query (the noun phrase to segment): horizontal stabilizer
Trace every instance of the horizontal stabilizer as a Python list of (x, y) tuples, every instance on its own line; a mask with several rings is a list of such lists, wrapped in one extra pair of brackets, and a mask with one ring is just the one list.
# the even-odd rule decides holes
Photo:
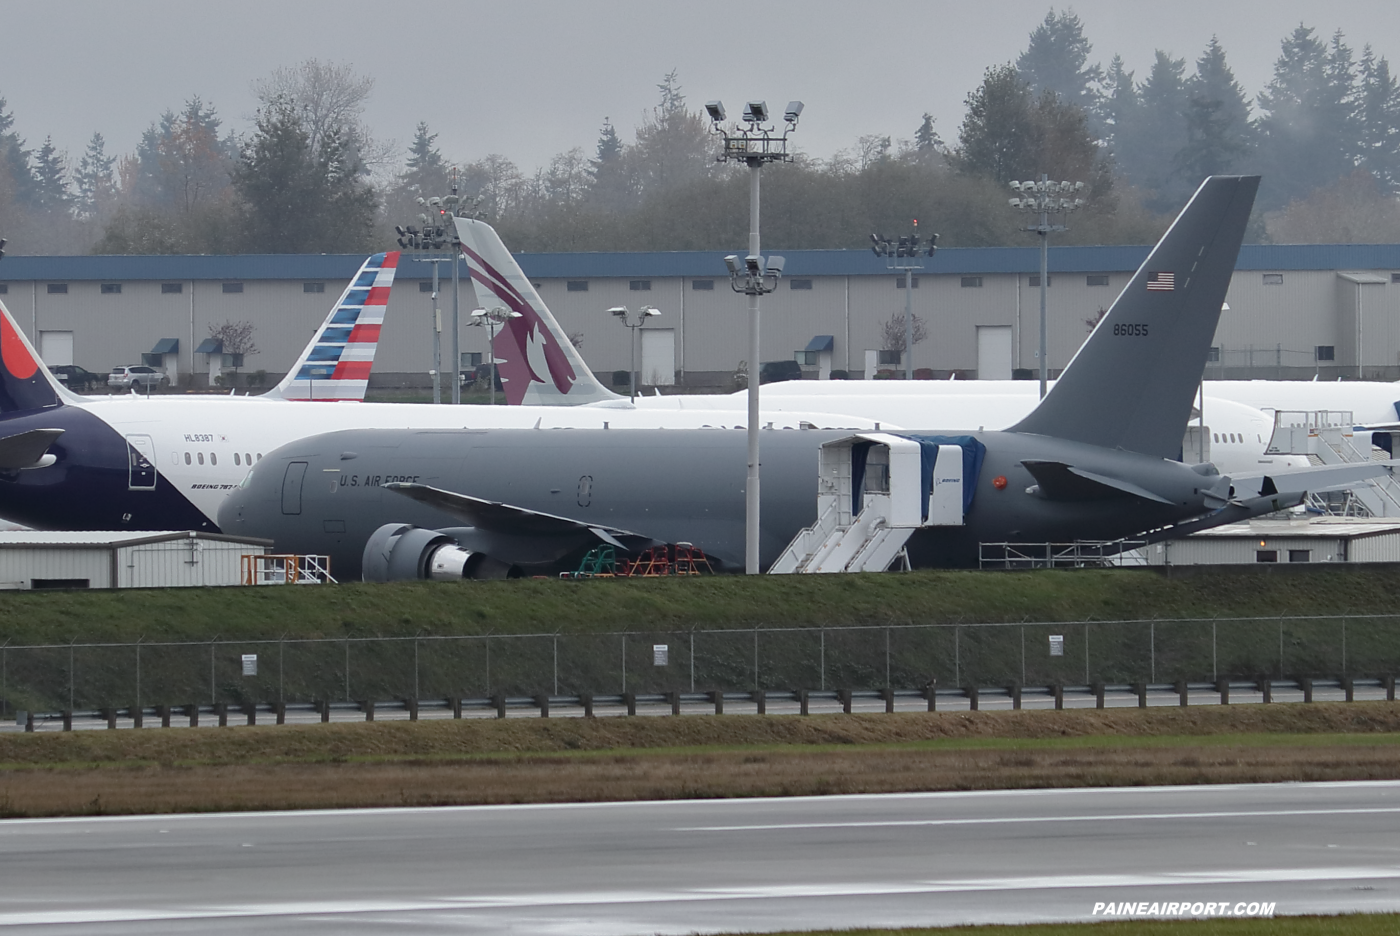
[(568, 535), (587, 530), (610, 544), (621, 546), (618, 537), (638, 537), (630, 532), (597, 525), (448, 491), (422, 484), (394, 482), (383, 484), (384, 488), (393, 491), (457, 518), (471, 526), (488, 531), (520, 535)]
[(1304, 492), (1266, 495), (1234, 502), (1209, 515), (1151, 532), (1141, 538), (1149, 543), (1181, 538), (1194, 533), (1232, 523), (1243, 522), (1262, 515), (1288, 509), (1301, 505), (1307, 496)]
[(1231, 478), (1236, 500), (1282, 492), (1300, 492), (1319, 493), (1347, 488), (1364, 481), (1384, 475), (1400, 462), (1389, 461), (1312, 467), (1273, 473), (1244, 475)]
[(1027, 460), (1021, 462), (1036, 480), (1040, 496), (1050, 500), (1063, 501), (1080, 501), (1097, 500), (1127, 495), (1171, 506), (1171, 501), (1128, 481), (1088, 471), (1059, 462)]
[(0, 470), (17, 470), (40, 467), (51, 444), (64, 433), (64, 429), (35, 429), (0, 438)]

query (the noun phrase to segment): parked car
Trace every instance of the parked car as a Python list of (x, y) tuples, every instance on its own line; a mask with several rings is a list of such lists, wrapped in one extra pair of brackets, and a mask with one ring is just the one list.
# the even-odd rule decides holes
[(88, 371), (78, 365), (59, 365), (48, 368), (56, 378), (68, 388), (76, 392), (85, 393), (96, 389), (103, 383), (103, 375)]
[(159, 388), (168, 381), (166, 374), (148, 366), (120, 366), (114, 368), (107, 379), (107, 385), (115, 389), (125, 390), (135, 388), (147, 391)]
[(790, 380), (803, 380), (801, 365), (794, 359), (778, 361), (762, 362), (760, 370), (760, 384), (765, 384)]

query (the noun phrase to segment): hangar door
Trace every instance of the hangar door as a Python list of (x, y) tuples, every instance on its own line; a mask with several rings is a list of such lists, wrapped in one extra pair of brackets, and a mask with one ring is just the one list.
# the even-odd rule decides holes
[(1010, 380), (1012, 376), (1012, 330), (1010, 326), (977, 326), (977, 375), (979, 380)]
[(74, 334), (72, 331), (41, 331), (39, 353), (45, 365), (51, 367), (73, 365)]
[(640, 384), (648, 386), (674, 386), (676, 369), (675, 330), (643, 328), (641, 332), (641, 367), (639, 377)]

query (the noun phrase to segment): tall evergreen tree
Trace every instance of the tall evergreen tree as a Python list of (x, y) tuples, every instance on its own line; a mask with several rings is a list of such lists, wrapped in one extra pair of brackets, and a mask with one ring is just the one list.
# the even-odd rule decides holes
[(363, 173), (350, 148), (335, 129), (321, 136), (319, 144), (313, 147), (310, 130), (304, 125), (302, 111), (286, 98), (276, 98), (258, 112), (255, 132), (243, 147), (240, 160), (233, 174), (233, 184), (243, 204), (245, 249), (256, 252), (287, 253), (344, 252), (365, 249), (371, 239), (377, 193), (363, 181)]
[(136, 153), (137, 167), (129, 195), (138, 205), (160, 209), (174, 209), (188, 213), (218, 197), (227, 188), (234, 159), (234, 147), (231, 140), (219, 138), (221, 121), (212, 105), (206, 105), (197, 95), (187, 100), (182, 112), (167, 111), (144, 132)]
[(1141, 118), (1120, 138), (1116, 153), (1120, 169), (1135, 185), (1152, 193), (1147, 202), (1154, 210), (1167, 211), (1179, 206), (1187, 187), (1178, 174), (1172, 157), (1186, 144), (1188, 100), (1184, 59), (1176, 59), (1157, 49), (1149, 76), (1138, 88)]
[(14, 115), (7, 111), (7, 103), (4, 97), (0, 97), (0, 170), (8, 173), (10, 191), (17, 202), (32, 203), (37, 195), (36, 183), (31, 168), (31, 151), (25, 147), (25, 142), (13, 129)]
[(709, 122), (687, 108), (677, 74), (673, 69), (657, 87), (660, 93), (660, 103), (637, 130), (635, 144), (627, 150), (632, 162), (631, 172), (642, 198), (673, 190), (709, 176), (715, 163), (712, 155), (713, 145)]
[(959, 142), (951, 157), (955, 167), (965, 174), (983, 175), (1003, 183), (1024, 178), (1033, 165), (1036, 131), (1031, 112), (1034, 98), (1030, 87), (1015, 67), (1009, 64), (987, 68), (983, 82), (966, 97), (966, 113), (959, 130)]
[(1121, 56), (1115, 54), (1102, 81), (1102, 89), (1098, 103), (1097, 123), (1111, 151), (1117, 156), (1120, 142), (1126, 137), (1131, 138), (1135, 122), (1139, 119), (1141, 107), (1133, 72), (1127, 70)]
[(1300, 24), (1282, 43), (1281, 54), (1275, 64), (1273, 78), (1257, 100), (1263, 113), (1258, 122), (1263, 180), (1259, 197), (1263, 208), (1275, 208), (1330, 184), (1352, 172), (1354, 142), (1351, 133), (1354, 128), (1350, 54), (1337, 33), (1330, 48), (1315, 37), (1313, 29)]
[(105, 154), (105, 140), (100, 132), (94, 132), (80, 161), (74, 179), (77, 190), (76, 200), (79, 211), (88, 216), (95, 214), (102, 203), (110, 200), (114, 190), (113, 173), (116, 159)]
[(1358, 107), (1359, 143), (1358, 158), (1360, 167), (1371, 173), (1385, 193), (1396, 194), (1400, 189), (1400, 83), (1391, 75), (1386, 57), (1377, 58), (1368, 44), (1363, 50), (1359, 68)]
[(68, 185), (66, 160), (63, 153), (59, 152), (53, 144), (51, 137), (46, 137), (44, 142), (35, 155), (34, 175), (36, 186), (34, 203), (36, 207), (48, 211), (57, 211), (66, 209), (69, 205), (71, 198)]
[(629, 203), (629, 184), (623, 145), (610, 119), (605, 117), (595, 149), (595, 156), (589, 161), (588, 169), (592, 179), (588, 199), (602, 209), (609, 211), (619, 210)]
[(1016, 69), (1020, 76), (1030, 87), (1033, 95), (1038, 96), (1045, 91), (1051, 91), (1064, 103), (1081, 107), (1090, 114), (1097, 114), (1099, 93), (1096, 88), (1103, 80), (1103, 71), (1097, 64), (1089, 65), (1088, 60), (1092, 47), (1084, 35), (1082, 21), (1070, 10), (1063, 10), (1057, 14), (1052, 7), (1043, 21), (1030, 35), (1029, 47), (1017, 58)]
[(1235, 79), (1217, 38), (1213, 36), (1205, 51), (1196, 63), (1196, 72), (1187, 83), (1186, 143), (1174, 156), (1177, 170), (1187, 185), (1195, 184), (1209, 175), (1229, 172), (1249, 157), (1252, 147), (1252, 130), (1248, 102), (1242, 88)]

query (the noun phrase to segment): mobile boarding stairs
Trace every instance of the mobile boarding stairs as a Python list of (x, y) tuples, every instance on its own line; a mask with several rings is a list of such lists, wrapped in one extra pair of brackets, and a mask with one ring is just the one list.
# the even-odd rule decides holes
[[(1275, 411), (1274, 429), (1266, 454), (1287, 454), (1306, 455), (1313, 466), (1363, 464), (1391, 459), (1400, 446), (1400, 433), (1391, 425), (1375, 429), (1355, 426), (1352, 411)], [(1318, 511), (1346, 516), (1400, 517), (1400, 483), (1391, 472), (1357, 483), (1344, 490), (1309, 496), (1309, 506)]]
[(925, 527), (962, 525), (986, 448), (972, 436), (909, 436), (871, 431), (824, 443), (819, 454), (818, 522), (800, 532), (768, 570), (772, 574), (884, 571), (899, 559), (907, 564), (906, 543), (915, 530)]

